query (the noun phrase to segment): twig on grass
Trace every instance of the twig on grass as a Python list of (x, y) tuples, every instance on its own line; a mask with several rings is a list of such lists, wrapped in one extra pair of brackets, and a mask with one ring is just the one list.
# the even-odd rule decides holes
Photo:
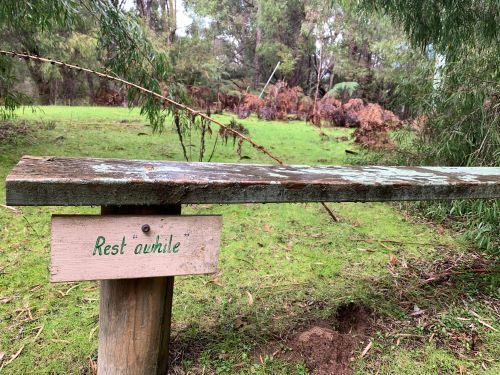
[(98, 328), (98, 324), (96, 324), (92, 329), (90, 332), (89, 337), (89, 341), (92, 341), (92, 338), (94, 334)]
[(5, 209), (9, 210), (16, 214), (20, 214), (21, 212), (17, 209), (13, 207), (2, 204), (0, 204), (0, 208), (1, 207)]
[(367, 346), (366, 346), (361, 354), (360, 358), (363, 358), (368, 352), (372, 346), (373, 342), (371, 341), (370, 341)]
[(5, 367), (11, 363), (20, 355), (23, 350), (25, 346), (25, 344), (23, 344), (19, 350), (14, 354), (11, 357), (11, 358), (0, 366), (0, 370), (1, 370)]
[(438, 281), (450, 276), (455, 275), (471, 273), (496, 273), (500, 272), (500, 269), (496, 268), (492, 269), (480, 268), (477, 268), (473, 269), (469, 269), (458, 271), (448, 271), (432, 276), (427, 279), (422, 281), (417, 285), (420, 287), (433, 282)]
[(325, 202), (321, 202), (321, 204), (330, 216), (334, 222), (339, 222), (340, 220), (338, 216), (327, 206)]
[(41, 245), (43, 246), (42, 239), (42, 238), (38, 233), (31, 223), (29, 221), (25, 215), (22, 215), (23, 218), (26, 222), (30, 228), (36, 235), (38, 238)]
[(258, 269), (256, 269), (254, 264), (246, 259), (242, 258), (238, 258), (240, 257), (236, 258), (237, 260), (242, 261), (246, 263), (253, 268), (251, 269), (255, 271)]
[(65, 292), (64, 293), (65, 296), (67, 296), (71, 290), (72, 290), (77, 287), (81, 285), (81, 283), (76, 283), (76, 284), (72, 286)]
[(489, 324), (485, 322), (484, 321), (482, 317), (475, 312), (471, 310), (469, 310), (470, 313), (477, 318), (478, 322), (485, 326), (485, 327), (489, 328), (494, 331), (497, 332), (498, 332), (498, 329), (495, 328)]
[(294, 282), (296, 283), (284, 284), (265, 285), (258, 287), (261, 289), (273, 288), (288, 287), (300, 286), (309, 284), (309, 282)]
[(385, 244), (381, 241), (377, 241), (377, 243), (385, 249), (389, 251), (390, 252), (395, 252), (395, 250), (391, 248), (386, 245), (383, 245)]
[(42, 326), (40, 326), (37, 332), (32, 341), (35, 342), (36, 342), (36, 341), (42, 332), (44, 328), (43, 324)]
[(401, 245), (408, 244), (412, 245), (431, 246), (441, 246), (446, 247), (451, 246), (447, 244), (437, 243), (425, 243), (409, 241), (392, 240), (386, 239), (374, 239), (368, 238), (352, 237), (348, 237), (348, 240), (353, 241), (359, 242), (376, 243), (384, 243), (403, 244)]

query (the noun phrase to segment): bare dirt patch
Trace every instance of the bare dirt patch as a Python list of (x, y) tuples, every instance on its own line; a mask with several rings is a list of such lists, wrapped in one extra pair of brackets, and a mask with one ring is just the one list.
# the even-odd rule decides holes
[(269, 356), (287, 361), (304, 362), (313, 375), (329, 375), (333, 374), (344, 375), (353, 374), (350, 365), (361, 342), (367, 338), (371, 324), (371, 312), (366, 306), (350, 303), (339, 307), (335, 316), (329, 321), (315, 321), (304, 327), (297, 328), (286, 342), (272, 342), (256, 351), (255, 357), (260, 360), (265, 356)]
[(297, 335), (291, 344), (294, 350), (300, 354), (307, 366), (313, 373), (318, 375), (337, 374), (342, 375), (351, 373), (349, 366), (350, 361), (355, 347), (356, 341), (352, 335), (346, 334), (342, 334), (327, 328), (316, 326), (315, 326)]

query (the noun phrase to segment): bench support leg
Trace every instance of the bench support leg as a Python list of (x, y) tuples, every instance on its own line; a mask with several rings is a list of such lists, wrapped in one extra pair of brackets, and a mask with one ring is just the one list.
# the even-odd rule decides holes
[[(151, 374), (156, 375), (166, 375), (168, 368), (168, 363), (171, 317), (174, 277), (158, 277), (152, 278), (112, 280), (102, 280), (100, 287), (100, 297), (98, 367), (98, 375), (124, 374), (135, 375)], [(180, 204), (175, 206), (147, 207), (138, 206), (102, 207), (102, 215), (118, 214), (139, 215), (180, 215)]]

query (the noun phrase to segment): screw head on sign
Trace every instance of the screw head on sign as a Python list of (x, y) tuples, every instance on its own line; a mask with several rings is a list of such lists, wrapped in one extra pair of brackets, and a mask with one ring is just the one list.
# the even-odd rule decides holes
[(144, 233), (148, 233), (150, 230), (150, 226), (147, 224), (143, 224), (141, 228)]

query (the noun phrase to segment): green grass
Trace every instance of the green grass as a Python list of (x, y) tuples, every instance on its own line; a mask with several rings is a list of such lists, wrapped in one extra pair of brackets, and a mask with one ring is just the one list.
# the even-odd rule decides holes
[[(357, 373), (457, 373), (462, 367), (469, 373), (481, 373), (484, 365), (492, 374), (500, 371), (495, 359), (499, 358), (499, 334), (480, 323), (470, 311), (479, 314), (486, 323), (499, 329), (499, 322), (492, 306), (498, 306), (499, 286), (498, 275), (458, 274), (449, 282), (418, 286), (417, 269), (428, 272), (437, 263), (452, 259), (460, 263), (470, 258), (467, 242), (458, 235), (406, 217), (393, 205), (379, 203), (329, 204), (342, 219), (335, 224), (318, 204), (214, 205), (184, 206), (183, 213), (222, 214), (224, 222), (218, 275), (176, 277), (173, 316), (173, 350), (183, 354), (183, 359), (175, 361), (177, 373), (232, 374), (308, 374), (305, 365), (269, 356), (257, 361), (254, 354), (269, 342), (278, 340), (310, 322), (320, 320), (333, 322), (338, 306), (351, 302), (367, 306), (374, 315), (370, 336), (374, 344), (367, 356), (360, 358), (361, 347), (356, 349), (352, 366)], [(4, 353), (2, 374), (90, 374), (89, 360), (97, 357), (98, 284), (91, 282), (52, 284), (48, 282), (50, 215), (58, 213), (97, 214), (99, 209), (90, 207), (21, 207), (17, 213), (0, 206), (0, 353)], [(19, 111), (19, 119), (29, 122), (29, 133), (0, 141), (0, 177), (2, 181), (23, 154), (182, 160), (182, 152), (175, 133), (169, 125), (161, 135), (153, 135), (138, 111), (120, 108), (70, 107), (45, 107), (35, 111)], [(263, 122), (251, 118), (240, 121), (249, 129), (250, 137), (290, 164), (346, 164), (344, 148), (355, 148), (350, 142), (337, 142), (334, 138), (351, 134), (350, 129), (325, 129), (330, 139), (321, 141), (317, 131), (302, 122)], [(245, 145), (242, 152), (247, 158), (240, 161), (231, 144), (224, 146), (219, 143), (212, 161), (259, 163), (272, 163), (270, 159)], [(471, 323), (478, 336), (477, 351), (467, 351), (467, 335)], [(416, 306), (427, 311), (424, 319), (410, 317)], [(0, 184), (0, 202), (5, 202), (5, 187)], [(391, 269), (389, 253), (396, 257), (398, 264)], [(380, 239), (391, 239), (402, 243), (380, 243)], [(214, 135), (205, 147), (210, 151), (215, 139)], [(218, 117), (227, 123), (232, 116), (223, 115)], [(454, 340), (455, 335), (464, 335), (464, 342)], [(192, 148), (193, 160), (198, 155), (196, 146)], [(198, 134), (194, 133), (192, 142), (195, 146)], [(353, 237), (375, 241), (354, 241)], [(425, 337), (415, 341), (410, 335)], [(5, 365), (21, 349), (18, 356)]]

